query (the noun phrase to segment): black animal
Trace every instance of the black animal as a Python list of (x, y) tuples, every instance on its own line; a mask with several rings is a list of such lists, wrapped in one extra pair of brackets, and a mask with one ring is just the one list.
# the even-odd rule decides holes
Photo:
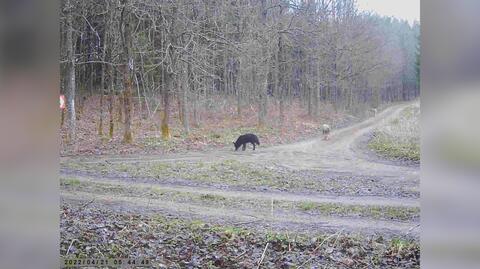
[(248, 143), (251, 143), (253, 146), (253, 150), (255, 150), (255, 144), (260, 145), (260, 143), (258, 137), (254, 134), (252, 134), (248, 133), (250, 134), (245, 134), (238, 137), (237, 141), (233, 143), (235, 147), (235, 151), (237, 151), (240, 146), (244, 146), (242, 147), (242, 151), (245, 151), (247, 142)]

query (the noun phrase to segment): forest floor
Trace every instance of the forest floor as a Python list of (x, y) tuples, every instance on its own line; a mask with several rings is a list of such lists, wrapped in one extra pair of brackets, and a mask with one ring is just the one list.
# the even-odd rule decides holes
[(334, 129), (328, 141), (318, 137), (295, 143), (266, 147), (262, 144), (256, 151), (250, 150), (235, 152), (230, 148), (181, 153), (86, 156), (65, 156), (61, 158), (61, 255), (65, 257), (139, 256), (151, 258), (158, 267), (173, 268), (250, 268), (260, 263), (266, 268), (313, 268), (317, 265), (340, 268), (399, 267), (412, 268), (419, 267), (419, 227), (420, 223), (419, 192), (419, 165), (383, 161), (365, 146), (369, 142), (365, 138), (377, 128), (397, 117), (413, 103), (402, 103), (387, 108), (376, 116), (344, 128)]

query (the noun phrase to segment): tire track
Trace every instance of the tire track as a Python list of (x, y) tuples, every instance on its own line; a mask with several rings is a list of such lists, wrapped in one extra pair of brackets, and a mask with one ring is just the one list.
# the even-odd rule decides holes
[[(235, 152), (231, 149), (222, 149), (210, 152), (196, 152), (181, 154), (84, 157), (63, 157), (60, 162), (109, 163), (174, 162), (217, 162), (230, 159), (252, 163), (273, 164), (295, 170), (320, 170), (324, 173), (347, 173), (380, 177), (386, 184), (419, 183), (419, 167), (393, 165), (366, 158), (359, 152), (356, 144), (360, 138), (384, 122), (394, 118), (411, 103), (404, 103), (387, 108), (375, 117), (348, 127), (332, 131), (330, 140), (325, 141), (320, 137), (296, 143), (265, 148), (260, 148), (256, 151)], [(115, 195), (83, 193), (78, 192), (72, 193), (62, 191), (62, 200), (69, 201), (94, 199), (102, 205), (143, 212), (166, 212), (184, 217), (193, 216), (214, 221), (230, 220), (234, 222), (259, 221), (255, 227), (260, 229), (265, 226), (281, 229), (316, 230), (327, 230), (344, 229), (355, 232), (370, 233), (380, 232), (418, 236), (418, 229), (411, 229), (418, 226), (419, 222), (408, 222), (379, 220), (364, 218), (317, 216), (291, 211), (276, 212), (273, 216), (267, 210), (214, 208), (203, 205), (168, 202), (144, 198)], [(154, 185), (166, 190), (187, 193), (220, 195), (225, 197), (258, 200), (277, 200), (297, 202), (338, 203), (343, 205), (411, 207), (419, 207), (419, 200), (394, 197), (368, 196), (341, 196), (278, 192), (274, 191), (254, 191), (226, 190), (209, 186), (187, 186), (180, 184), (135, 182), (131, 180), (127, 181), (120, 178), (105, 178), (101, 176), (85, 177), (79, 176), (81, 180), (93, 182), (108, 182), (121, 185), (127, 188), (129, 186), (148, 187)], [(73, 175), (79, 177), (73, 172), (64, 169), (60, 175)]]

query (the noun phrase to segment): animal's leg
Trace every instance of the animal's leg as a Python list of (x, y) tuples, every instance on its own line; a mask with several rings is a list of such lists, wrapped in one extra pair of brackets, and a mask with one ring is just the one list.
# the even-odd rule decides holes
[(245, 151), (246, 147), (246, 143), (244, 143), (242, 147), (242, 151)]
[(253, 148), (254, 151), (255, 149), (255, 143), (252, 142)]

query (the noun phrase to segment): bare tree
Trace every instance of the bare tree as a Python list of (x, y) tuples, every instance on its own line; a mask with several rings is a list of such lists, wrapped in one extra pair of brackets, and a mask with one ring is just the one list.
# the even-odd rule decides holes
[(133, 143), (133, 138), (131, 128), (132, 106), (132, 75), (134, 66), (134, 62), (132, 52), (132, 46), (131, 13), (129, 4), (129, 0), (122, 0), (123, 7), (120, 22), (120, 29), (122, 29), (123, 64), (121, 67), (123, 78), (124, 92), (124, 110), (125, 114), (124, 131), (123, 141), (126, 143)]
[(66, 90), (67, 100), (67, 106), (68, 132), (68, 136), (67, 140), (70, 142), (75, 142), (76, 136), (76, 126), (75, 103), (76, 84), (75, 69), (75, 58), (74, 54), (73, 31), (73, 23), (72, 14), (73, 6), (70, 1), (71, 0), (66, 0), (65, 4), (64, 11), (66, 15), (66, 40), (65, 44), (67, 52), (66, 72), (67, 76)]

